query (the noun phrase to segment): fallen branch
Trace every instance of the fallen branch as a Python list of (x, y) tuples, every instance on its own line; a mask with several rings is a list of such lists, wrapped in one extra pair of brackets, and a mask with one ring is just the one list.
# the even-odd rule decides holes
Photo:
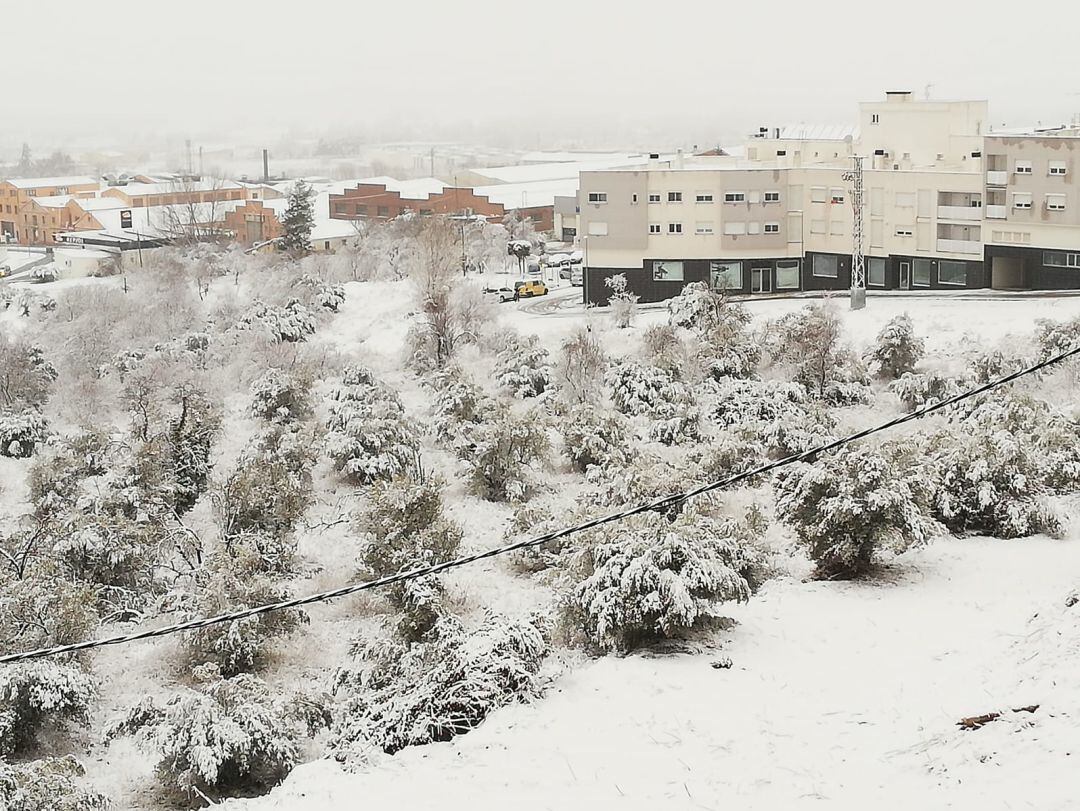
[[(979, 729), (985, 725), (1000, 718), (1002, 713), (996, 712), (964, 718), (957, 722), (957, 725), (964, 729), (971, 730)], [(1033, 713), (1038, 710), (1040, 705), (1031, 705), (1014, 709), (1011, 711), (1015, 713), (1022, 712)]]

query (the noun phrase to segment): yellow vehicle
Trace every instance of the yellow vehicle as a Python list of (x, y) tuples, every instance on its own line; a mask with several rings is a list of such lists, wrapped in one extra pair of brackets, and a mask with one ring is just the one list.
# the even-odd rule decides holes
[(515, 291), (520, 298), (547, 295), (548, 289), (542, 281), (536, 280), (528, 280), (526, 281), (520, 281), (515, 283)]

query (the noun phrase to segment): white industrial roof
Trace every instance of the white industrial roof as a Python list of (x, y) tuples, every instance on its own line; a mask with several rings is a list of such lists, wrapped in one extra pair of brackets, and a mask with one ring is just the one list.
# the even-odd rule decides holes
[(474, 188), (476, 194), (487, 198), (493, 203), (500, 204), (509, 209), (554, 205), (554, 197), (559, 196), (576, 197), (579, 186), (579, 177), (576, 173), (572, 178), (524, 183), (509, 183), (483, 186)]
[(34, 197), (35, 202), (44, 207), (51, 208), (63, 208), (71, 200), (75, 198), (71, 195), (57, 195), (59, 196), (39, 197)]
[(78, 185), (98, 184), (100, 182), (93, 178), (85, 176), (69, 176), (65, 177), (27, 178), (12, 178), (7, 181), (17, 188), (23, 188), (30, 189), (35, 188), (56, 187)]
[(624, 166), (641, 165), (648, 163), (648, 156), (644, 154), (622, 154), (599, 160), (555, 162), (549, 163), (477, 168), (472, 170), (477, 174), (491, 179), (499, 183), (517, 183), (577, 178), (581, 171), (599, 170)]
[(225, 180), (204, 180), (193, 182), (181, 181), (149, 184), (141, 183), (132, 183), (125, 186), (118, 186), (110, 187), (118, 190), (129, 196), (140, 196), (181, 192), (192, 192), (213, 191), (223, 189), (241, 189), (239, 185), (231, 181)]

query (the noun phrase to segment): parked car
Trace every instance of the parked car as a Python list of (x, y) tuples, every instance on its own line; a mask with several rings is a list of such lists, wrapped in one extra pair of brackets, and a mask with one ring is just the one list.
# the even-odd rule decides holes
[(548, 289), (542, 281), (536, 280), (528, 280), (526, 281), (520, 281), (515, 283), (515, 289), (521, 298), (547, 295)]
[(535, 262), (529, 262), (526, 270), (526, 274), (532, 276), (540, 276), (542, 273), (542, 269), (539, 263)]
[(583, 274), (581, 265), (575, 265), (571, 267), (570, 274), (571, 286), (583, 286)]
[(564, 266), (559, 268), (559, 278), (563, 280), (568, 280), (572, 279), (573, 269), (569, 266)]
[(505, 302), (514, 300), (514, 289), (505, 286), (498, 288), (488, 288), (483, 291), (486, 294), (491, 296), (501, 302)]

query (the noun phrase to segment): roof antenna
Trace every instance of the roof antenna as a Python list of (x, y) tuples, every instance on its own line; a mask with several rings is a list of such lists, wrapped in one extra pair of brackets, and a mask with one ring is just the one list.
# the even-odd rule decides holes
[(936, 86), (932, 83), (928, 83), (924, 89), (924, 96), (925, 100), (930, 100), (931, 89)]

